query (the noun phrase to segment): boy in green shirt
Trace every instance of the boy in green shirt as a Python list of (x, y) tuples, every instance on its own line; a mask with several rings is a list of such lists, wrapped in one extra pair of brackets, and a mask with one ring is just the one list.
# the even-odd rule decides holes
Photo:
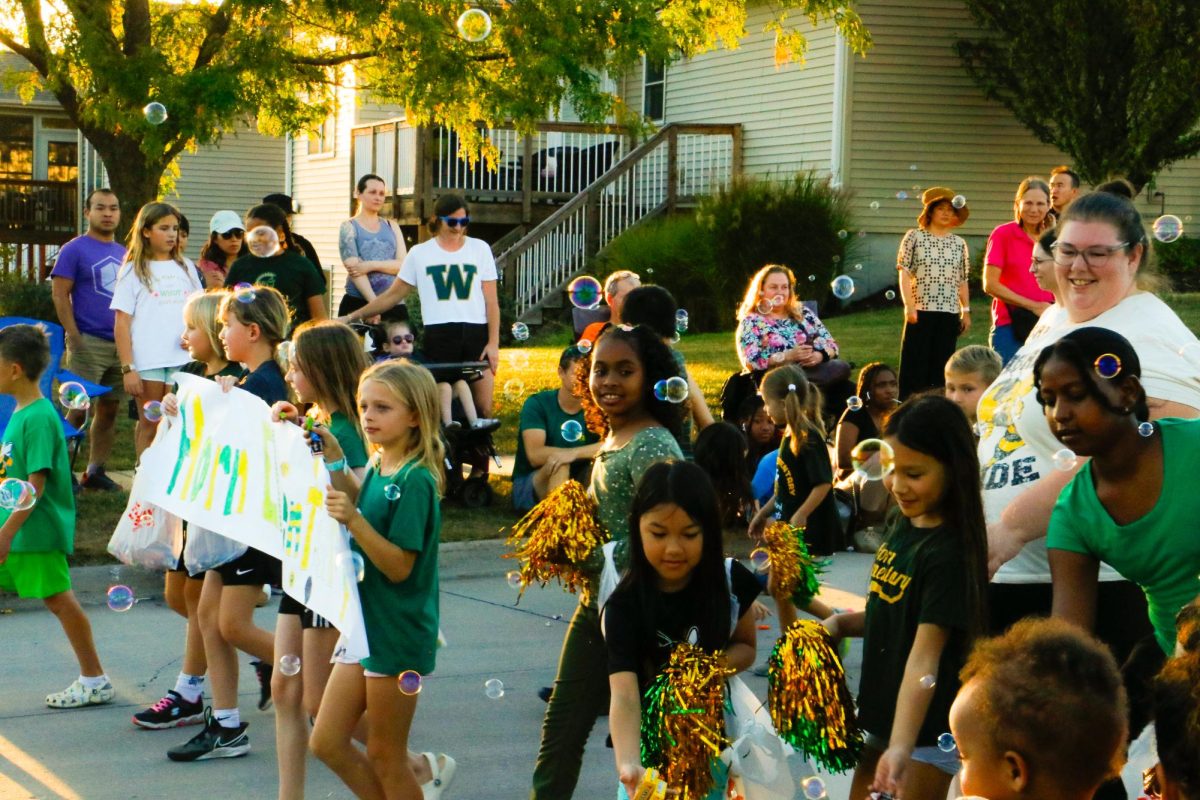
[(79, 663), (80, 677), (65, 690), (46, 696), (48, 707), (73, 708), (109, 703), (116, 692), (101, 666), (88, 619), (72, 591), (66, 557), (73, 549), (75, 510), (69, 460), (61, 422), (51, 402), (42, 396), (37, 381), (49, 364), (50, 352), (46, 332), (32, 325), (15, 325), (0, 329), (0, 393), (13, 397), (17, 405), (0, 441), (0, 480), (17, 479), (28, 482), (36, 492), (36, 504), (23, 510), (0, 508), (0, 591), (16, 592), (21, 597), (40, 598), (59, 620)]

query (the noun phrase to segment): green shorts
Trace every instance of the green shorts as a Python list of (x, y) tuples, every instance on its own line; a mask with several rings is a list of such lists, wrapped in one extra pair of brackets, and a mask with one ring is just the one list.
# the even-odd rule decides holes
[(124, 394), (123, 377), (121, 373), (121, 364), (114, 342), (87, 334), (82, 334), (83, 349), (78, 352), (68, 350), (67, 359), (67, 368), (86, 381), (109, 387), (111, 391), (101, 397), (104, 402), (118, 402)]
[(0, 590), (17, 593), (19, 597), (42, 599), (48, 598), (71, 589), (70, 578), (66, 555), (60, 551), (51, 552), (24, 552), (10, 553), (5, 561), (0, 564)]

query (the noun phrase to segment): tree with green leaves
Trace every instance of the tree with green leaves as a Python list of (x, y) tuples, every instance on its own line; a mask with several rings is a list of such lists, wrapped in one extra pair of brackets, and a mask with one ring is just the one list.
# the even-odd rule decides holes
[[(720, 46), (734, 47), (745, 34), (746, 0), (480, 0), (474, 5), (489, 13), (491, 31), (463, 30), (458, 18), (472, 6), (462, 0), (225, 0), (173, 3), (144, 0), (65, 0), (61, 5), (29, 0), (0, 0), (6, 22), (0, 22), (0, 44), (25, 57), (32, 69), (18, 79), (23, 97), (41, 89), (52, 93), (107, 166), (112, 186), (129, 209), (156, 197), (164, 174), (186, 148), (216, 142), (239, 123), (253, 120), (266, 134), (312, 129), (332, 110), (336, 87), (348, 80), (375, 100), (402, 104), (414, 124), (447, 124), (458, 130), (464, 151), (481, 144), (477, 126), (511, 121), (527, 132), (568, 98), (586, 121), (602, 121), (611, 115), (624, 124), (636, 124), (639, 117), (603, 89), (602, 74), (619, 75), (638, 64), (643, 55), (655, 61), (686, 57)], [(797, 22), (834, 24), (857, 53), (870, 45), (869, 34), (849, 4), (835, 0), (780, 0), (769, 24), (786, 56), (803, 57), (806, 42)], [(166, 121), (154, 125), (142, 111), (149, 102), (161, 102), (168, 110)]]
[(1096, 183), (1117, 175), (1127, 177), (1139, 190), (1167, 165), (1200, 152), (1200, 57), (1200, 10), (1195, 2), (1166, 0), (964, 0), (985, 35), (956, 43), (956, 50), (968, 72), (989, 98), (1001, 102), (1041, 141), (1056, 146), (1071, 157), (1074, 167), (1086, 181)]

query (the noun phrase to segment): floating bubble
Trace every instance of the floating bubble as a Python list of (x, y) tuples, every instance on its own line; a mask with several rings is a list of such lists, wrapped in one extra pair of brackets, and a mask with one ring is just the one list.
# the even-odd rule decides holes
[(851, 411), (859, 411), (863, 406), (863, 402), (861, 398), (857, 396), (850, 396), (846, 402), (847, 408)]
[(506, 398), (513, 401), (520, 399), (524, 395), (525, 387), (523, 381), (514, 378), (509, 380), (504, 384), (503, 391)]
[[(277, 345), (275, 356), (285, 373), (290, 369), (292, 363), (293, 353), (293, 343), (289, 340), (284, 340)], [(371, 352), (368, 348), (367, 353)]]
[(299, 674), (301, 670), (301, 658), (293, 654), (285, 654), (280, 657), (279, 662), (279, 670), (282, 675), (290, 677)]
[(361, 553), (351, 550), (338, 555), (335, 561), (338, 569), (348, 574), (352, 574), (357, 582), (361, 582), (365, 574), (365, 562)]
[(1153, 423), (1147, 421), (1139, 424), (1138, 429), (1138, 434), (1146, 439), (1154, 434), (1155, 430)]
[(239, 283), (234, 286), (233, 291), (235, 299), (240, 302), (247, 304), (253, 303), (256, 298), (256, 291), (253, 285), (246, 283)]
[(802, 795), (805, 800), (822, 800), (827, 797), (827, 792), (825, 784), (822, 778), (813, 776), (801, 780), (801, 789)]
[(24, 511), (30, 509), (36, 504), (37, 496), (37, 491), (33, 484), (17, 478), (8, 478), (0, 482), (0, 508), (9, 509), (15, 511)]
[(406, 670), (398, 675), (398, 687), (400, 692), (407, 696), (414, 696), (421, 692), (423, 682), (422, 677), (418, 672), (411, 670)]
[(401, 495), (401, 489), (395, 484), (389, 484), (385, 487), (384, 492), (385, 498), (390, 501), (395, 501), (399, 499)]
[(763, 573), (769, 569), (770, 563), (770, 555), (768, 550), (764, 548), (755, 548), (750, 554), (749, 558), (752, 566), (756, 572)]
[(164, 415), (162, 404), (160, 401), (151, 400), (146, 402), (142, 408), (143, 414), (147, 422), (156, 423), (160, 421)]
[(856, 271), (862, 271), (864, 266), (860, 263), (858, 263), (854, 265), (853, 269)]
[(563, 439), (570, 443), (578, 442), (583, 439), (584, 435), (583, 425), (579, 421), (572, 419), (564, 421), (561, 427), (560, 432)]
[(1111, 353), (1106, 353), (1097, 357), (1094, 363), (1094, 368), (1099, 376), (1106, 379), (1112, 379), (1116, 377), (1120, 374), (1122, 367), (1122, 363), (1119, 357)]
[(529, 368), (530, 364), (529, 354), (523, 350), (517, 350), (510, 353), (509, 360), (511, 366), (515, 369), (523, 370)]
[(841, 259), (841, 257), (837, 255), (832, 256), (832, 261), (835, 265), (836, 264), (840, 263)]
[(135, 603), (135, 598), (133, 590), (129, 586), (123, 585), (116, 585), (109, 588), (107, 595), (107, 604), (110, 610), (118, 612), (125, 612), (131, 609)]
[(884, 292), (885, 299), (890, 301), (895, 299), (896, 295), (895, 291), (890, 289)]
[(520, 322), (516, 322), (512, 325), (511, 334), (514, 340), (519, 341), (524, 341), (528, 339), (530, 334), (527, 324)]
[(930, 674), (926, 674), (919, 679), (920, 686), (924, 689), (932, 689), (936, 687), (936, 679), (934, 675)]
[(685, 402), (688, 397), (689, 389), (687, 380), (677, 375), (667, 379), (658, 381), (654, 387), (654, 395), (657, 400), (678, 404)]
[(492, 19), (487, 12), (479, 8), (470, 8), (457, 18), (456, 28), (460, 36), (468, 42), (480, 42), (487, 38), (492, 31)]
[(847, 299), (853, 295), (856, 287), (853, 279), (847, 275), (838, 275), (831, 283), (831, 289), (834, 296), (839, 299)]
[(877, 212), (880, 209), (881, 205), (878, 201), (872, 201), (869, 205), (870, 210)]
[(951, 733), (947, 732), (940, 735), (937, 740), (938, 749), (947, 753), (953, 752), (956, 748), (956, 743), (954, 737)]
[(1169, 243), (1179, 239), (1183, 232), (1183, 224), (1179, 217), (1172, 215), (1164, 215), (1157, 218), (1152, 225), (1153, 234), (1156, 240), (1165, 243)]
[(679, 333), (685, 332), (688, 328), (689, 324), (689, 313), (684, 309), (677, 309), (675, 317), (675, 323), (676, 331)]
[(965, 207), (967, 203), (967, 200), (964, 195), (959, 194), (954, 196), (951, 201), (952, 208), (961, 209)]
[(274, 229), (266, 225), (262, 225), (246, 232), (244, 240), (247, 247), (252, 254), (261, 258), (273, 257), (281, 252), (279, 236)]
[(851, 455), (852, 466), (855, 472), (860, 474), (868, 480), (880, 480), (894, 470), (894, 452), (891, 446), (882, 440), (878, 439), (866, 439), (859, 442), (853, 449)]
[(904, 201), (908, 199), (908, 194), (906, 191), (902, 190), (897, 192), (895, 196), (897, 200)]
[(519, 590), (522, 584), (521, 572), (514, 570), (512, 570), (506, 573), (506, 582), (511, 588)]
[(59, 388), (59, 400), (61, 405), (68, 410), (83, 410), (88, 408), (90, 404), (90, 399), (84, 387), (79, 383), (73, 381), (62, 383)]
[(979, 421), (974, 426), (974, 431), (976, 436), (981, 438), (986, 432), (988, 427), (986, 423)]
[(763, 299), (758, 302), (756, 309), (759, 314), (764, 315), (771, 313), (773, 306), (768, 300)]
[(998, 427), (1002, 427), (1006, 428), (1010, 423), (1010, 417), (1006, 410), (1002, 409), (997, 409), (993, 415), (993, 424)]
[(844, 240), (848, 238), (849, 234), (847, 230), (843, 229), (837, 232), (838, 238)]
[(914, 192), (914, 198), (916, 194), (920, 192), (921, 188), (919, 185), (913, 185), (912, 188), (913, 194)]
[(498, 679), (493, 678), (487, 680), (484, 684), (485, 694), (488, 698), (493, 700), (502, 698), (505, 693), (504, 683)]
[(918, 165), (914, 163), (909, 165), (909, 170), (912, 171), (917, 171), (919, 167), (918, 166)]
[(1063, 448), (1054, 453), (1052, 457), (1052, 462), (1055, 468), (1061, 471), (1069, 471), (1074, 468), (1077, 462), (1077, 456), (1071, 449)]
[(593, 346), (592, 341), (583, 337), (576, 343), (575, 347), (581, 354), (586, 355), (590, 352)]
[(808, 276), (808, 280), (810, 283), (816, 281), (816, 277), (815, 274), (811, 274)]
[(144, 117), (150, 124), (155, 126), (163, 124), (168, 117), (168, 112), (165, 106), (159, 102), (155, 101), (149, 103), (142, 109)]
[(655, 399), (661, 401), (666, 401), (666, 380), (663, 379), (656, 382), (653, 388)]
[(782, 305), (786, 302), (786, 298), (782, 294), (773, 296), (770, 301), (772, 307), (778, 307)]
[(567, 288), (569, 299), (573, 306), (586, 310), (592, 310), (599, 306), (603, 294), (601, 282), (591, 276), (580, 276), (571, 281)]
[(864, 230), (860, 230), (857, 234), (858, 238), (864, 238), (867, 236), (867, 232)]

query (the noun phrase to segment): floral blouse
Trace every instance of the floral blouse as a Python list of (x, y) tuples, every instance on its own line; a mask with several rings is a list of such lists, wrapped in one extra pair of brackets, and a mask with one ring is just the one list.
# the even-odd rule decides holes
[(838, 345), (820, 319), (808, 307), (802, 307), (802, 320), (795, 320), (789, 317), (778, 319), (752, 312), (740, 321), (737, 336), (737, 344), (739, 359), (745, 368), (752, 370), (765, 370), (773, 366), (769, 356), (806, 343), (830, 359), (836, 358), (839, 352)]

